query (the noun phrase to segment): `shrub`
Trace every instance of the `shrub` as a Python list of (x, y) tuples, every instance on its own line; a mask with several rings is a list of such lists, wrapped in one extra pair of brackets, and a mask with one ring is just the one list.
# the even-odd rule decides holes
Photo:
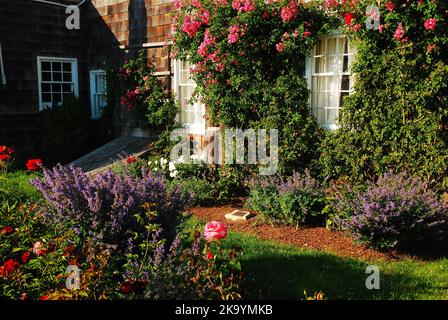
[(93, 177), (86, 174), (80, 169), (73, 166), (65, 167), (59, 165), (50, 170), (44, 170), (44, 179), (33, 179), (33, 184), (49, 202), (54, 210), (48, 210), (46, 217), (58, 225), (64, 224), (75, 228), (83, 238), (92, 237), (97, 241), (109, 244), (120, 246), (126, 241), (129, 230), (134, 230), (135, 224), (134, 215), (143, 215), (142, 205), (149, 202), (160, 215), (153, 222), (161, 225), (165, 232), (169, 233), (174, 231), (180, 214), (187, 206), (190, 197), (175, 187), (169, 192), (161, 175), (156, 175), (142, 168), (140, 176), (120, 175), (110, 171), (102, 172)]
[[(440, 201), (436, 193), (430, 190), (427, 184), (421, 178), (409, 176), (405, 173), (396, 174), (388, 173), (381, 176), (378, 181), (369, 183), (366, 191), (356, 193), (356, 196), (347, 198), (343, 197), (334, 203), (339, 211), (350, 217), (345, 219), (345, 225), (358, 239), (375, 247), (388, 249), (393, 248), (408, 249), (419, 244), (423, 245), (434, 244), (440, 241), (445, 244), (448, 239), (448, 207), (444, 202)], [(348, 193), (340, 193), (343, 195)]]
[(292, 176), (285, 179), (274, 177), (265, 178), (253, 183), (248, 200), (246, 202), (246, 206), (259, 213), (266, 219), (280, 223), (289, 224), (309, 224), (314, 225), (323, 223), (325, 218), (322, 211), (325, 206), (325, 195), (321, 186), (316, 180), (311, 177), (308, 170), (304, 176), (296, 172)]
[(64, 255), (64, 250), (68, 244), (67, 237), (60, 235), (58, 236), (50, 226), (44, 224), (36, 205), (25, 206), (7, 202), (1, 202), (0, 208), (0, 298), (17, 299), (39, 299), (44, 292), (59, 285), (61, 281), (58, 276), (64, 273), (69, 257)]
[[(365, 27), (365, 11), (368, 4), (364, 1), (331, 2), (334, 11), (342, 17), (349, 13), (355, 18), (344, 29), (357, 50), (351, 72), (355, 77), (353, 93), (345, 99), (339, 122), (339, 129), (329, 136), (322, 146), (321, 168), (324, 176), (338, 177), (344, 175), (349, 176), (352, 181), (362, 182), (368, 179), (374, 179), (390, 170), (397, 172), (406, 171), (410, 174), (417, 175), (429, 181), (433, 180), (438, 189), (444, 190), (448, 189), (448, 147), (447, 120), (448, 66), (446, 1), (415, 1), (396, 0), (377, 3), (381, 10), (381, 30), (370, 30)], [(425, 22), (429, 19), (437, 19), (437, 26), (433, 29), (426, 29)], [(400, 25), (405, 35), (400, 39)]]

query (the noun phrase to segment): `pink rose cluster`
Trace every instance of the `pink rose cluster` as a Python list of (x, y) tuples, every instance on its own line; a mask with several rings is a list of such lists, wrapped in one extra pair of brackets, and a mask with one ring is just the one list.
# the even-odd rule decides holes
[(234, 0), (232, 3), (232, 8), (238, 11), (239, 12), (250, 12), (255, 10), (255, 7), (253, 2), (251, 1), (253, 0)]
[(408, 37), (404, 37), (406, 32), (405, 31), (403, 27), (401, 22), (400, 22), (397, 27), (397, 28), (394, 33), (394, 38), (398, 41), (403, 43), (408, 41)]
[(298, 14), (298, 6), (295, 0), (291, 0), (289, 4), (287, 6), (283, 7), (281, 11), (281, 15), (282, 21), (286, 23), (287, 22), (291, 21), (293, 19), (297, 18)]
[(437, 24), (437, 20), (433, 18), (430, 18), (425, 21), (424, 25), (427, 30), (432, 30), (433, 32), (436, 28)]
[(212, 222), (207, 223), (204, 229), (203, 233), (204, 237), (207, 241), (211, 241), (214, 239), (218, 240), (225, 239), (227, 236), (227, 228), (225, 224), (216, 221), (212, 221)]
[(229, 27), (228, 43), (231, 44), (237, 43), (239, 39), (240, 36), (239, 31), (239, 26), (237, 25), (233, 25)]

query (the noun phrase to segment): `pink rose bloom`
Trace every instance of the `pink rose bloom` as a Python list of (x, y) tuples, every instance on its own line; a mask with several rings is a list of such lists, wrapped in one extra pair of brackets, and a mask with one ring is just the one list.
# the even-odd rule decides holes
[(283, 52), (285, 48), (285, 44), (283, 42), (279, 42), (281, 43), (276, 44), (276, 50), (279, 52)]
[(432, 18), (430, 18), (425, 21), (424, 25), (427, 30), (434, 30), (436, 29), (437, 21), (436, 19)]
[(182, 0), (175, 0), (174, 2), (174, 6), (176, 10), (181, 9), (183, 7), (183, 3)]
[(225, 224), (216, 221), (212, 221), (207, 224), (204, 228), (204, 232), (203, 233), (204, 237), (207, 241), (211, 241), (212, 239), (216, 239), (218, 240), (226, 238), (227, 234), (227, 228)]
[(40, 241), (36, 242), (33, 246), (33, 251), (32, 249), (33, 253), (34, 253), (38, 256), (44, 255), (47, 252), (45, 251), (47, 250), (43, 249), (43, 245)]
[(309, 37), (309, 35), (310, 37), (312, 33), (311, 32), (307, 30), (308, 31), (304, 31), (303, 36), (305, 38)]

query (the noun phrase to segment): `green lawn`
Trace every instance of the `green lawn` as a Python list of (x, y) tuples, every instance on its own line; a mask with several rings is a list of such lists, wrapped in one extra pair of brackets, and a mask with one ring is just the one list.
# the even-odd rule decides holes
[[(339, 257), (335, 255), (323, 253), (315, 250), (301, 249), (294, 247), (260, 239), (254, 236), (231, 231), (228, 237), (224, 242), (225, 247), (239, 246), (243, 248), (243, 252), (241, 256), (242, 267), (245, 274), (244, 293), (244, 299), (304, 299), (303, 290), (307, 291), (309, 296), (315, 291), (323, 290), (328, 299), (448, 299), (448, 260), (444, 259), (428, 262), (409, 260), (397, 262), (371, 262)], [(367, 265), (377, 265), (380, 269), (380, 290), (366, 290), (365, 281), (368, 276), (365, 272)], [(187, 222), (191, 225), (199, 223), (194, 217)]]

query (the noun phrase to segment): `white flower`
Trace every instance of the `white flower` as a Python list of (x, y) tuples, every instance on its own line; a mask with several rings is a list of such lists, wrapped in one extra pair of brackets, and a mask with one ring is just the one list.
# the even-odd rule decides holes
[(176, 170), (176, 166), (175, 166), (174, 162), (170, 162), (169, 165), (169, 171), (171, 172)]
[(177, 162), (182, 163), (186, 162), (185, 161), (185, 159), (184, 155), (182, 155), (178, 158)]
[(177, 176), (178, 172), (179, 171), (175, 170), (171, 172), (170, 173), (170, 177), (175, 178)]
[(151, 166), (152, 162), (150, 161), (148, 161), (148, 166)]
[(158, 170), (157, 166), (156, 168), (153, 169), (154, 172), (157, 172)]
[(168, 160), (162, 157), (160, 160), (160, 165), (163, 171), (165, 169), (166, 165), (168, 162)]
[(156, 159), (154, 162), (155, 167), (156, 166), (158, 165), (158, 161)]

